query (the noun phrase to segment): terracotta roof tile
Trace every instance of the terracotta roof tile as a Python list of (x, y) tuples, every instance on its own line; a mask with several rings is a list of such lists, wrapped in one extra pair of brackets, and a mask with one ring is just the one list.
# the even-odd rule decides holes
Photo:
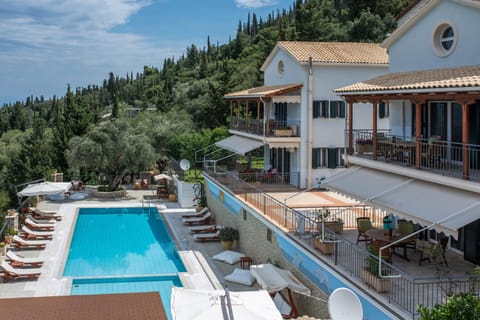
[(167, 318), (158, 292), (151, 292), (147, 293), (121, 294), (93, 295), (65, 296), (22, 298), (6, 298), (0, 299), (0, 306), (1, 314), (0, 318), (5, 319), (18, 320), (22, 319), (37, 320), (65, 319), (72, 320), (102, 320), (106, 319), (125, 320), (137, 319), (148, 320), (166, 320)]
[(340, 93), (356, 92), (391, 91), (426, 89), (480, 87), (480, 66), (468, 66), (463, 67), (440, 69), (397, 73), (393, 73), (380, 76), (366, 81), (355, 83), (351, 85), (336, 89), (335, 92)]
[(300, 89), (303, 85), (300, 83), (296, 83), (294, 84), (289, 84), (269, 86), (264, 86), (251, 88), (231, 93), (225, 95), (224, 98), (231, 98), (252, 97), (259, 97), (272, 96), (286, 93), (295, 91)]
[(336, 42), (310, 42), (288, 41), (281, 41), (276, 44), (282, 48), (295, 58), (299, 63), (306, 63), (311, 55), (313, 63), (337, 63), (360, 64), (388, 64), (388, 55), (386, 49), (379, 46), (379, 44), (371, 43)]

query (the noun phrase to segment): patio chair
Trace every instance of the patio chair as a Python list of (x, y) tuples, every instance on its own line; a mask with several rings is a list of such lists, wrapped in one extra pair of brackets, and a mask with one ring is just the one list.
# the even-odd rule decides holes
[(448, 243), (448, 237), (444, 237), (435, 244), (429, 242), (424, 240), (417, 240), (417, 250), (420, 254), (419, 261), (419, 266), (421, 266), (422, 262), (427, 260), (439, 270), (441, 266), (444, 268), (449, 267), (445, 257), (446, 247)]
[(220, 236), (219, 238), (220, 232), (220, 230), (215, 231), (217, 232), (209, 233), (204, 233), (194, 234), (193, 236), (194, 240), (201, 242), (210, 241), (220, 241)]
[(52, 231), (54, 230), (54, 225), (49, 223), (39, 223), (35, 222), (31, 219), (28, 217), (27, 217), (24, 222), (27, 226), (33, 230), (37, 230)]
[(206, 207), (201, 210), (202, 211), (195, 212), (191, 212), (182, 214), (182, 218), (198, 217), (202, 217), (203, 216), (209, 211), (208, 207)]
[(367, 235), (366, 233), (367, 231), (372, 229), (373, 227), (371, 221), (369, 217), (358, 217), (356, 220), (357, 224), (357, 228), (358, 234), (356, 244), (361, 241), (365, 241), (365, 245), (366, 245), (372, 241), (372, 238)]
[[(374, 239), (371, 243), (372, 253), (376, 254), (378, 256), (380, 252), (380, 248), (388, 244), (387, 242), (382, 242), (384, 241)], [(382, 251), (382, 259), (390, 263), (392, 263), (392, 252), (393, 254), (392, 248), (387, 248), (383, 250)]]
[(39, 267), (43, 264), (44, 260), (43, 258), (28, 258), (17, 255), (15, 252), (8, 250), (6, 256), (10, 261), (10, 264), (14, 267)]
[(12, 239), (12, 243), (11, 244), (14, 248), (19, 249), (44, 249), (49, 242), (49, 240), (30, 240), (24, 239), (18, 236), (19, 235), (14, 235)]
[(42, 240), (48, 240), (52, 239), (53, 235), (55, 234), (54, 232), (42, 231), (35, 231), (30, 229), (25, 225), (23, 225), (21, 229), (23, 231), (24, 237), (25, 235), (27, 239), (38, 240), (44, 239)]
[(200, 217), (182, 218), (182, 222), (185, 224), (189, 225), (198, 224), (214, 224), (213, 216), (212, 216), (211, 212), (207, 212), (204, 216)]
[[(403, 257), (408, 260), (407, 255), (407, 249), (416, 249), (416, 238), (417, 237), (413, 236), (409, 238), (408, 238), (401, 242), (393, 246), (393, 247), (394, 253), (398, 247), (399, 248), (403, 249)], [(397, 225), (398, 225), (397, 230), (400, 234), (400, 237), (403, 237), (409, 234), (412, 234), (415, 230), (414, 224), (412, 222), (404, 220), (398, 220)]]
[(20, 268), (16, 268), (9, 264), (4, 260), (1, 264), (0, 267), (4, 270), (4, 274), (3, 281), (6, 282), (11, 279), (15, 279), (26, 278), (30, 280), (32, 280), (36, 279), (40, 276), (41, 272), (41, 268), (30, 268), (26, 269)]

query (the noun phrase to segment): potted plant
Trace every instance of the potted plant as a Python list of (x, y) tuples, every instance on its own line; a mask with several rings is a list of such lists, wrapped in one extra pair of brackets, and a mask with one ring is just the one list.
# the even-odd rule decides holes
[(5, 230), (5, 243), (7, 244), (11, 243), (12, 240), (14, 235), (16, 235), (19, 233), (16, 230), (10, 227)]
[(207, 203), (207, 199), (205, 195), (201, 195), (203, 196), (197, 197), (193, 200), (196, 202), (196, 209), (197, 211), (201, 211), (202, 210), (208, 206)]
[(370, 153), (373, 152), (372, 143), (373, 143), (372, 139), (366, 138), (360, 138), (360, 137), (355, 139), (356, 149), (358, 154), (362, 154), (370, 152)]
[(169, 195), (168, 197), (169, 201), (174, 202), (177, 200), (176, 191), (176, 187), (173, 181), (174, 180), (168, 180), (168, 185)]
[(224, 249), (226, 250), (230, 250), (233, 246), (233, 242), (239, 238), (239, 234), (238, 230), (232, 227), (225, 226), (220, 229), (219, 234), (219, 238)]
[(314, 248), (318, 249), (322, 254), (327, 255), (332, 255), (334, 251), (334, 242), (336, 239), (335, 235), (327, 233), (325, 233), (322, 238), (322, 235), (318, 235), (313, 238), (313, 244)]
[[(368, 253), (365, 259), (365, 266), (360, 270), (362, 279), (363, 279), (364, 283), (368, 284), (378, 292), (387, 292), (391, 290), (391, 283), (390, 279), (386, 278), (381, 278), (379, 274), (379, 266), (378, 255), (373, 245), (368, 245)], [(390, 273), (389, 268), (382, 268), (382, 275), (389, 275)]]
[(322, 226), (321, 224), (323, 223), (323, 227), (328, 229), (333, 232), (337, 233), (337, 234), (342, 232), (343, 230), (344, 223), (342, 219), (337, 217), (331, 217), (331, 213), (329, 209), (324, 208), (319, 211), (318, 212), (318, 229), (321, 230)]

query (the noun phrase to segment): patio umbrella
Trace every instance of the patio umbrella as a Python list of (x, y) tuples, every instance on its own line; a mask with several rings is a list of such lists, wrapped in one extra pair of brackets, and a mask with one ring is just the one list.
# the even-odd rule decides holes
[(179, 288), (181, 287), (172, 287), (171, 307), (172, 317), (175, 320), (209, 320), (213, 319), (238, 320), (250, 320), (252, 319), (279, 320), (283, 318), (268, 293), (264, 290), (258, 291), (229, 292), (233, 318), (230, 317), (229, 308), (224, 290), (215, 290), (207, 291)]
[(67, 192), (71, 186), (71, 182), (50, 182), (46, 181), (48, 182), (43, 182), (35, 184), (30, 184), (21, 191), (17, 193), (18, 196), (25, 197), (31, 196), (48, 195), (63, 193)]
[(167, 175), (162, 173), (163, 174), (155, 175), (154, 177), (154, 181), (156, 182), (163, 179), (172, 180), (172, 178), (171, 177)]

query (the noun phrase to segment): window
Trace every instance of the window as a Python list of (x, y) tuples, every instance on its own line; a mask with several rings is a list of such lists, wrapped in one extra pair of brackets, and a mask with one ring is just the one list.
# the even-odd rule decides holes
[(346, 110), (345, 102), (340, 100), (339, 101), (317, 100), (313, 102), (313, 118), (345, 118)]
[(458, 36), (456, 30), (452, 24), (444, 22), (437, 26), (434, 32), (433, 37), (433, 50), (436, 55), (440, 57), (445, 57), (451, 54), (454, 50), (456, 46)]
[(279, 60), (277, 67), (277, 70), (280, 77), (282, 77), (284, 73), (284, 64), (282, 60)]
[(324, 118), (328, 118), (328, 101), (324, 100), (315, 100), (317, 101), (313, 101), (313, 118), (318, 118), (322, 117)]
[(384, 102), (380, 102), (378, 108), (378, 117), (381, 119), (390, 117), (389, 116), (389, 104)]
[(344, 167), (345, 163), (342, 156), (345, 152), (345, 148), (312, 148), (312, 169), (323, 168), (331, 168)]

